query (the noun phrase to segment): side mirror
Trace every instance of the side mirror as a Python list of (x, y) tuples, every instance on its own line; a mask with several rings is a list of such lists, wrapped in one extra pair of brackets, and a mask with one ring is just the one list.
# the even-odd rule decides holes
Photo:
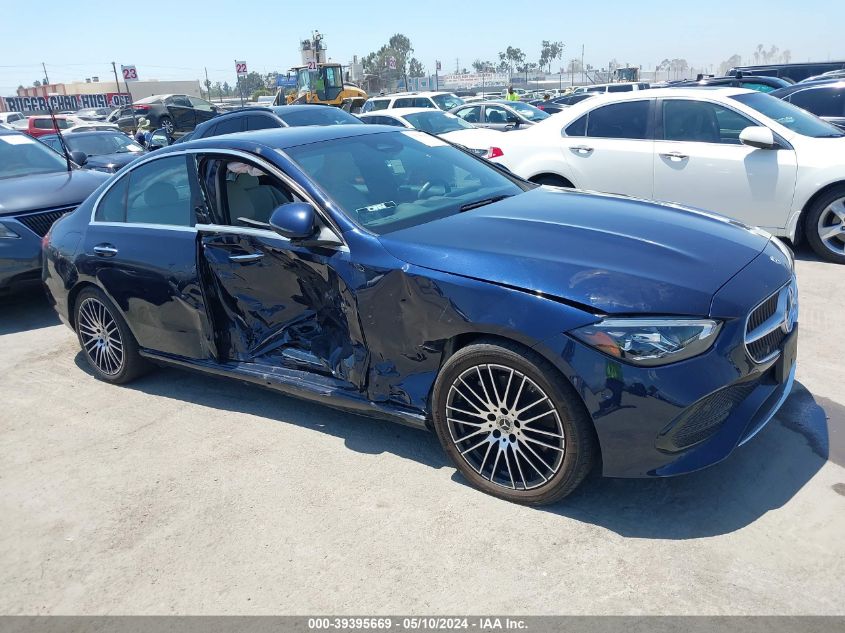
[(269, 223), (273, 231), (290, 240), (305, 240), (314, 236), (316, 229), (316, 211), (310, 204), (301, 202), (285, 203), (276, 208), (271, 215)]
[(88, 157), (84, 152), (78, 151), (70, 151), (70, 157), (73, 162), (80, 166), (84, 166), (88, 161)]
[(750, 126), (743, 129), (739, 135), (739, 139), (742, 144), (759, 149), (774, 149), (777, 145), (772, 132), (769, 128), (761, 126)]
[(151, 134), (150, 139), (147, 144), (147, 149), (150, 151), (165, 147), (171, 144), (170, 139), (165, 129), (158, 129)]

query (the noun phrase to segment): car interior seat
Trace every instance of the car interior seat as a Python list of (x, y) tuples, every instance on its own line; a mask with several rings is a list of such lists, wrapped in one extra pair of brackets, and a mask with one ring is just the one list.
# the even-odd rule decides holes
[(277, 207), (290, 201), (277, 187), (261, 184), (259, 177), (246, 173), (241, 173), (233, 180), (227, 180), (227, 193), (229, 205), (230, 221), (234, 222), (240, 217), (264, 223), (269, 223), (269, 218)]
[(127, 209), (126, 222), (189, 226), (193, 225), (189, 200), (180, 200), (176, 187), (171, 183), (164, 181), (154, 183), (145, 189), (143, 195), (143, 205), (131, 204)]
[(684, 110), (665, 119), (666, 139), (699, 142), (720, 143), (720, 128), (713, 109), (705, 104), (701, 107), (697, 104), (692, 102), (685, 104)]
[(501, 111), (497, 110), (492, 110), (487, 112), (487, 123), (505, 123), (506, 121), (505, 117)]

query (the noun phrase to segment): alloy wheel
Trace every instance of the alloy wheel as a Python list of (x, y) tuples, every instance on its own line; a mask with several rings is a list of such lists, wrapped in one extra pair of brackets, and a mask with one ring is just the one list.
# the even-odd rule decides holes
[(845, 197), (841, 197), (831, 202), (828, 206), (824, 208), (819, 216), (817, 227), (819, 237), (823, 245), (832, 252), (837, 255), (841, 256), (845, 255)]
[(170, 135), (175, 131), (175, 127), (171, 119), (165, 117), (159, 122), (168, 135)]
[(124, 347), (119, 328), (115, 320), (105, 305), (95, 298), (89, 297), (80, 304), (78, 315), (78, 332), (84, 349), (91, 362), (99, 371), (109, 376), (114, 376), (120, 372), (124, 364)]
[(449, 389), (446, 404), (446, 418), (451, 440), (469, 466), (483, 478), (494, 484), (515, 490), (529, 490), (547, 484), (561, 468), (565, 451), (565, 438), (562, 423), (554, 403), (539, 385), (523, 373), (513, 368), (497, 364), (479, 364), (466, 369), (454, 380)]

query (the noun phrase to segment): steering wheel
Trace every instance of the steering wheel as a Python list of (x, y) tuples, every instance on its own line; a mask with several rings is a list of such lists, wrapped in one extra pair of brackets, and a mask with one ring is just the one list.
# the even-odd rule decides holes
[(444, 194), (449, 192), (451, 189), (450, 185), (444, 179), (440, 178), (436, 178), (427, 181), (423, 184), (419, 191), (417, 195), (417, 199), (421, 199), (428, 196), (426, 195), (434, 185), (439, 184), (443, 186), (444, 190)]

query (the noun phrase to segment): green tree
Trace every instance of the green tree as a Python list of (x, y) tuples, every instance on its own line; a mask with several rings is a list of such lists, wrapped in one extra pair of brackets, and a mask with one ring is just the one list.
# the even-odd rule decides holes
[(508, 46), (505, 51), (499, 53), (498, 56), (500, 60), (500, 68), (503, 68), (503, 72), (506, 71), (511, 75), (515, 70), (519, 70), (524, 65), (526, 56), (521, 50), (521, 49)]
[(232, 89), (228, 82), (224, 82), (222, 86), (222, 95), (228, 97), (232, 93)]
[[(398, 78), (407, 76), (409, 70), (408, 65), (414, 50), (408, 37), (402, 34), (394, 34), (385, 45), (381, 46), (378, 50), (362, 57), (361, 61), (365, 75), (369, 75), (367, 82), (371, 90), (381, 90), (394, 84)], [(390, 57), (395, 58), (395, 69), (390, 68)]]
[(39, 80), (35, 80), (33, 83), (33, 87), (39, 87), (41, 86), (41, 82)]
[(425, 70), (423, 64), (418, 60), (414, 56), (409, 61), (409, 66), (408, 75), (413, 78), (425, 76)]
[(543, 40), (542, 43), (539, 64), (540, 68), (548, 68), (548, 72), (551, 73), (551, 64), (554, 59), (561, 59), (564, 47), (563, 43), (559, 41), (551, 42), (553, 41)]
[(264, 76), (264, 85), (266, 89), (271, 91), (275, 91), (277, 86), (277, 79), (280, 74), (276, 71), (271, 71)]
[(264, 81), (261, 75), (254, 71), (249, 73), (246, 77), (240, 79), (240, 88), (245, 97), (258, 90), (264, 89)]

